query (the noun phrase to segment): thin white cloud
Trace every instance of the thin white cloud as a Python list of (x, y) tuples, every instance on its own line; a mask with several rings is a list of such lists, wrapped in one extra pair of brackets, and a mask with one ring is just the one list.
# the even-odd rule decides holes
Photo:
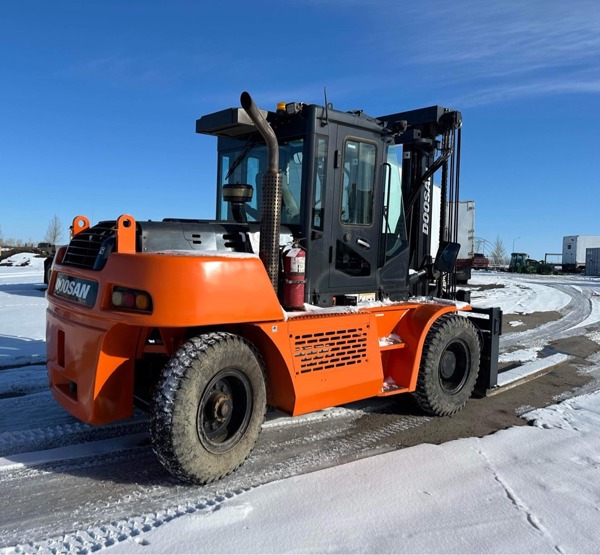
[(221, 56), (213, 55), (209, 56), (184, 54), (169, 51), (149, 56), (143, 55), (124, 56), (116, 54), (83, 60), (59, 72), (60, 76), (74, 77), (80, 79), (91, 79), (104, 82), (112, 86), (167, 85), (178, 83), (185, 79), (213, 71), (226, 61)]
[(599, 79), (588, 81), (563, 81), (557, 80), (541, 81), (537, 81), (525, 84), (519, 84), (513, 85), (505, 84), (492, 87), (477, 89), (471, 92), (463, 95), (456, 99), (456, 105), (473, 107), (520, 98), (544, 96), (555, 94), (576, 93), (585, 93), (600, 94), (600, 77)]
[(397, 21), (398, 34), (390, 35), (385, 44), (389, 56), (393, 57), (399, 67), (404, 67), (419, 79), (450, 89), (464, 100), (469, 99), (477, 103), (491, 102), (521, 96), (570, 92), (597, 93), (600, 74), (600, 2), (596, 0), (508, 0), (489, 2), (470, 0), (460, 0), (449, 2), (434, 1), (425, 4), (418, 3), (408, 8), (404, 3), (387, 6), (387, 21)]
[[(269, 42), (258, 36), (251, 49), (242, 48), (235, 39), (224, 49), (214, 49), (210, 41), (196, 44), (191, 50), (162, 51), (159, 42), (151, 53), (134, 50), (91, 58), (72, 65), (61, 76), (98, 81), (116, 87), (190, 85), (202, 96), (221, 96), (221, 90), (253, 88), (261, 101), (268, 104), (276, 99), (309, 99), (321, 103), (323, 86), (327, 86), (331, 101), (343, 104), (347, 93), (369, 100), (377, 89), (379, 97), (394, 93), (406, 83), (423, 98), (435, 91), (434, 99), (469, 99), (476, 104), (523, 96), (570, 92), (597, 93), (595, 84), (600, 78), (600, 0), (429, 0), (425, 3), (394, 0), (292, 0), (292, 3), (314, 12), (316, 32), (335, 29), (336, 42), (323, 49), (310, 49), (318, 40), (308, 34), (294, 46), (296, 55), (268, 48)], [(330, 21), (333, 14), (339, 14), (338, 21)]]

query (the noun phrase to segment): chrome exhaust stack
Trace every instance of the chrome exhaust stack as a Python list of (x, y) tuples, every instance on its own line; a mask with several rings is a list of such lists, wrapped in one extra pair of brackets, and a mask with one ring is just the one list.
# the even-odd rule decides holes
[(279, 251), (282, 198), (282, 181), (279, 172), (279, 148), (275, 133), (248, 93), (243, 91), (240, 98), (241, 105), (257, 128), (266, 142), (268, 155), (267, 162), (267, 170), (262, 177), (262, 190), (260, 212), (260, 232), (259, 255), (266, 269), (272, 284), (277, 293), (278, 285)]

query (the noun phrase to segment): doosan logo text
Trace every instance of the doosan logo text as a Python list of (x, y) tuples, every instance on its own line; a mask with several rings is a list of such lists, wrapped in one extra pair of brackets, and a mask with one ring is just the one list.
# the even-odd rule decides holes
[(422, 231), (424, 235), (429, 235), (430, 225), (431, 197), (431, 182), (429, 179), (425, 184), (423, 196), (422, 221)]
[(83, 301), (87, 299), (91, 286), (92, 285), (77, 282), (58, 277), (56, 281), (54, 292), (57, 293), (75, 297)]

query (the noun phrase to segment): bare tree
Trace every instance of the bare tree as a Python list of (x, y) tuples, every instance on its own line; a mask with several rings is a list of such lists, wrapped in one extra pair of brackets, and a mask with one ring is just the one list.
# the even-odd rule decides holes
[(506, 264), (507, 257), (505, 248), (501, 238), (498, 235), (493, 245), (492, 250), (489, 256), (490, 261), (494, 267), (498, 267)]
[(63, 225), (57, 215), (54, 215), (48, 226), (47, 231), (45, 237), (45, 242), (52, 244), (57, 244), (61, 238), (63, 234)]

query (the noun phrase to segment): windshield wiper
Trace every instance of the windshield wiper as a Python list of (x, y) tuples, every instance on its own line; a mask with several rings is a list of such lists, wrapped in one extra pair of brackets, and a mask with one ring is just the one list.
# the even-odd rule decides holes
[(244, 149), (236, 158), (233, 162), (228, 171), (225, 177), (226, 181), (245, 158), (246, 158), (250, 151), (255, 145), (255, 141), (249, 139), (248, 142)]

